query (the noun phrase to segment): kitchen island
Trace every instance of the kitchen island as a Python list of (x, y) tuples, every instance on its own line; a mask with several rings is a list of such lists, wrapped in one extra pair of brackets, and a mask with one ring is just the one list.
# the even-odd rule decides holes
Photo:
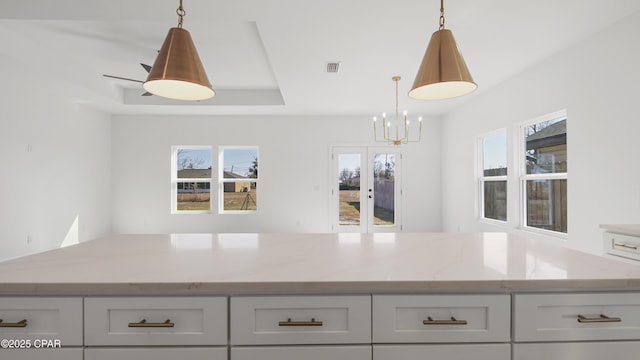
[(542, 242), (503, 233), (297, 234), (263, 234), (201, 234), (117, 235), (0, 263), (0, 294), (75, 294), (84, 295), (107, 294), (189, 294), (291, 292), (384, 292), (519, 289), (640, 289), (640, 266), (584, 253)]
[(45, 338), (60, 341), (63, 347), (49, 351), (0, 349), (15, 359), (82, 359), (89, 360), (120, 359), (279, 359), (421, 359), (428, 351), (434, 358), (461, 359), (572, 359), (570, 354), (581, 353), (581, 359), (624, 359), (640, 350), (640, 266), (503, 233), (392, 233), (384, 234), (207, 234), (117, 235), (0, 263), (0, 336), (27, 339)]

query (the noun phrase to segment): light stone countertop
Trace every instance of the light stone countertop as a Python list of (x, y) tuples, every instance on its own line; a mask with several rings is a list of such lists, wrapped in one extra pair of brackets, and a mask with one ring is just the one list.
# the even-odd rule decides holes
[(614, 233), (632, 236), (640, 237), (640, 224), (601, 224), (600, 227), (605, 230)]
[(640, 290), (640, 265), (584, 253), (540, 241), (501, 233), (299, 234), (204, 234), (116, 235), (0, 263), (0, 295), (41, 295), (45, 294), (74, 295), (120, 294), (137, 295), (279, 293), (457, 292), (561, 290)]

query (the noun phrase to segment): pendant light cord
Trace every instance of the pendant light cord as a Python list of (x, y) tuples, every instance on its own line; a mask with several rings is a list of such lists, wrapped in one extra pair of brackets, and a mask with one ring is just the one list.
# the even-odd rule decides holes
[(178, 28), (182, 28), (183, 20), (183, 18), (186, 14), (186, 12), (183, 7), (183, 2), (184, 1), (180, 0), (180, 4), (176, 11), (176, 12), (178, 16)]
[(440, 14), (439, 23), (439, 30), (444, 30), (445, 26), (444, 9), (444, 0), (441, 0)]

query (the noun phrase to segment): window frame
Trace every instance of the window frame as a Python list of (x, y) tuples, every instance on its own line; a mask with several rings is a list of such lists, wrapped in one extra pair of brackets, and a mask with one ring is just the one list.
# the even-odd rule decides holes
[(256, 210), (224, 210), (224, 184), (227, 183), (248, 182), (256, 184), (256, 196), (260, 176), (258, 172), (258, 178), (225, 178), (224, 175), (224, 151), (231, 149), (255, 149), (256, 153), (256, 157), (258, 160), (258, 170), (260, 169), (260, 153), (259, 146), (255, 145), (245, 145), (241, 146), (233, 145), (220, 145), (218, 148), (218, 214), (255, 214), (259, 212), (260, 206), (258, 206), (257, 201), (254, 199), (256, 206)]
[[(480, 221), (505, 226), (509, 220), (509, 214), (508, 207), (509, 198), (508, 194), (509, 190), (510, 161), (509, 156), (509, 134), (506, 128), (501, 128), (476, 136), (476, 177), (478, 180), (477, 194), (476, 198), (478, 202), (476, 207), (477, 211), (477, 215)], [(484, 140), (504, 133), (505, 139), (505, 154), (507, 170), (507, 175), (484, 175), (484, 155), (485, 151), (484, 144)], [(504, 182), (506, 188), (507, 196), (505, 205), (506, 209), (505, 220), (486, 217), (485, 210), (485, 194), (484, 187), (486, 182), (497, 182), (499, 181)]]
[[(527, 155), (525, 129), (529, 126), (547, 121), (560, 120), (565, 120), (568, 128), (568, 118), (566, 108), (528, 120), (520, 124), (518, 128), (518, 150), (517, 159), (518, 157), (520, 201), (519, 207), (520, 217), (520, 228), (527, 231), (564, 239), (568, 239), (569, 227), (566, 232), (544, 229), (527, 225), (527, 219), (528, 215), (527, 210), (528, 205), (527, 198), (527, 182), (538, 180), (567, 180), (567, 194), (568, 192), (568, 168), (566, 172), (544, 173), (538, 173), (528, 174), (526, 169), (527, 163), (525, 159)], [(566, 146), (568, 155), (568, 137), (567, 135)], [(567, 205), (567, 219), (568, 221), (569, 211)]]
[[(213, 159), (214, 159), (213, 147), (208, 145), (173, 145), (171, 148), (171, 196), (170, 203), (171, 209), (170, 214), (209, 214), (213, 213), (214, 183)], [(178, 151), (183, 149), (188, 150), (209, 150), (211, 159), (210, 165), (210, 178), (178, 178), (178, 168), (177, 164), (178, 156)], [(209, 210), (179, 210), (177, 198), (178, 190), (178, 183), (209, 183)]]

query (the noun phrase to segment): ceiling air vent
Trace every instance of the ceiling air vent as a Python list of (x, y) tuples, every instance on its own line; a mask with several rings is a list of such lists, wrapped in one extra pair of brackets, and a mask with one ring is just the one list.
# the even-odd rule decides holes
[(327, 62), (326, 65), (326, 72), (329, 73), (337, 73), (339, 72), (340, 62)]

